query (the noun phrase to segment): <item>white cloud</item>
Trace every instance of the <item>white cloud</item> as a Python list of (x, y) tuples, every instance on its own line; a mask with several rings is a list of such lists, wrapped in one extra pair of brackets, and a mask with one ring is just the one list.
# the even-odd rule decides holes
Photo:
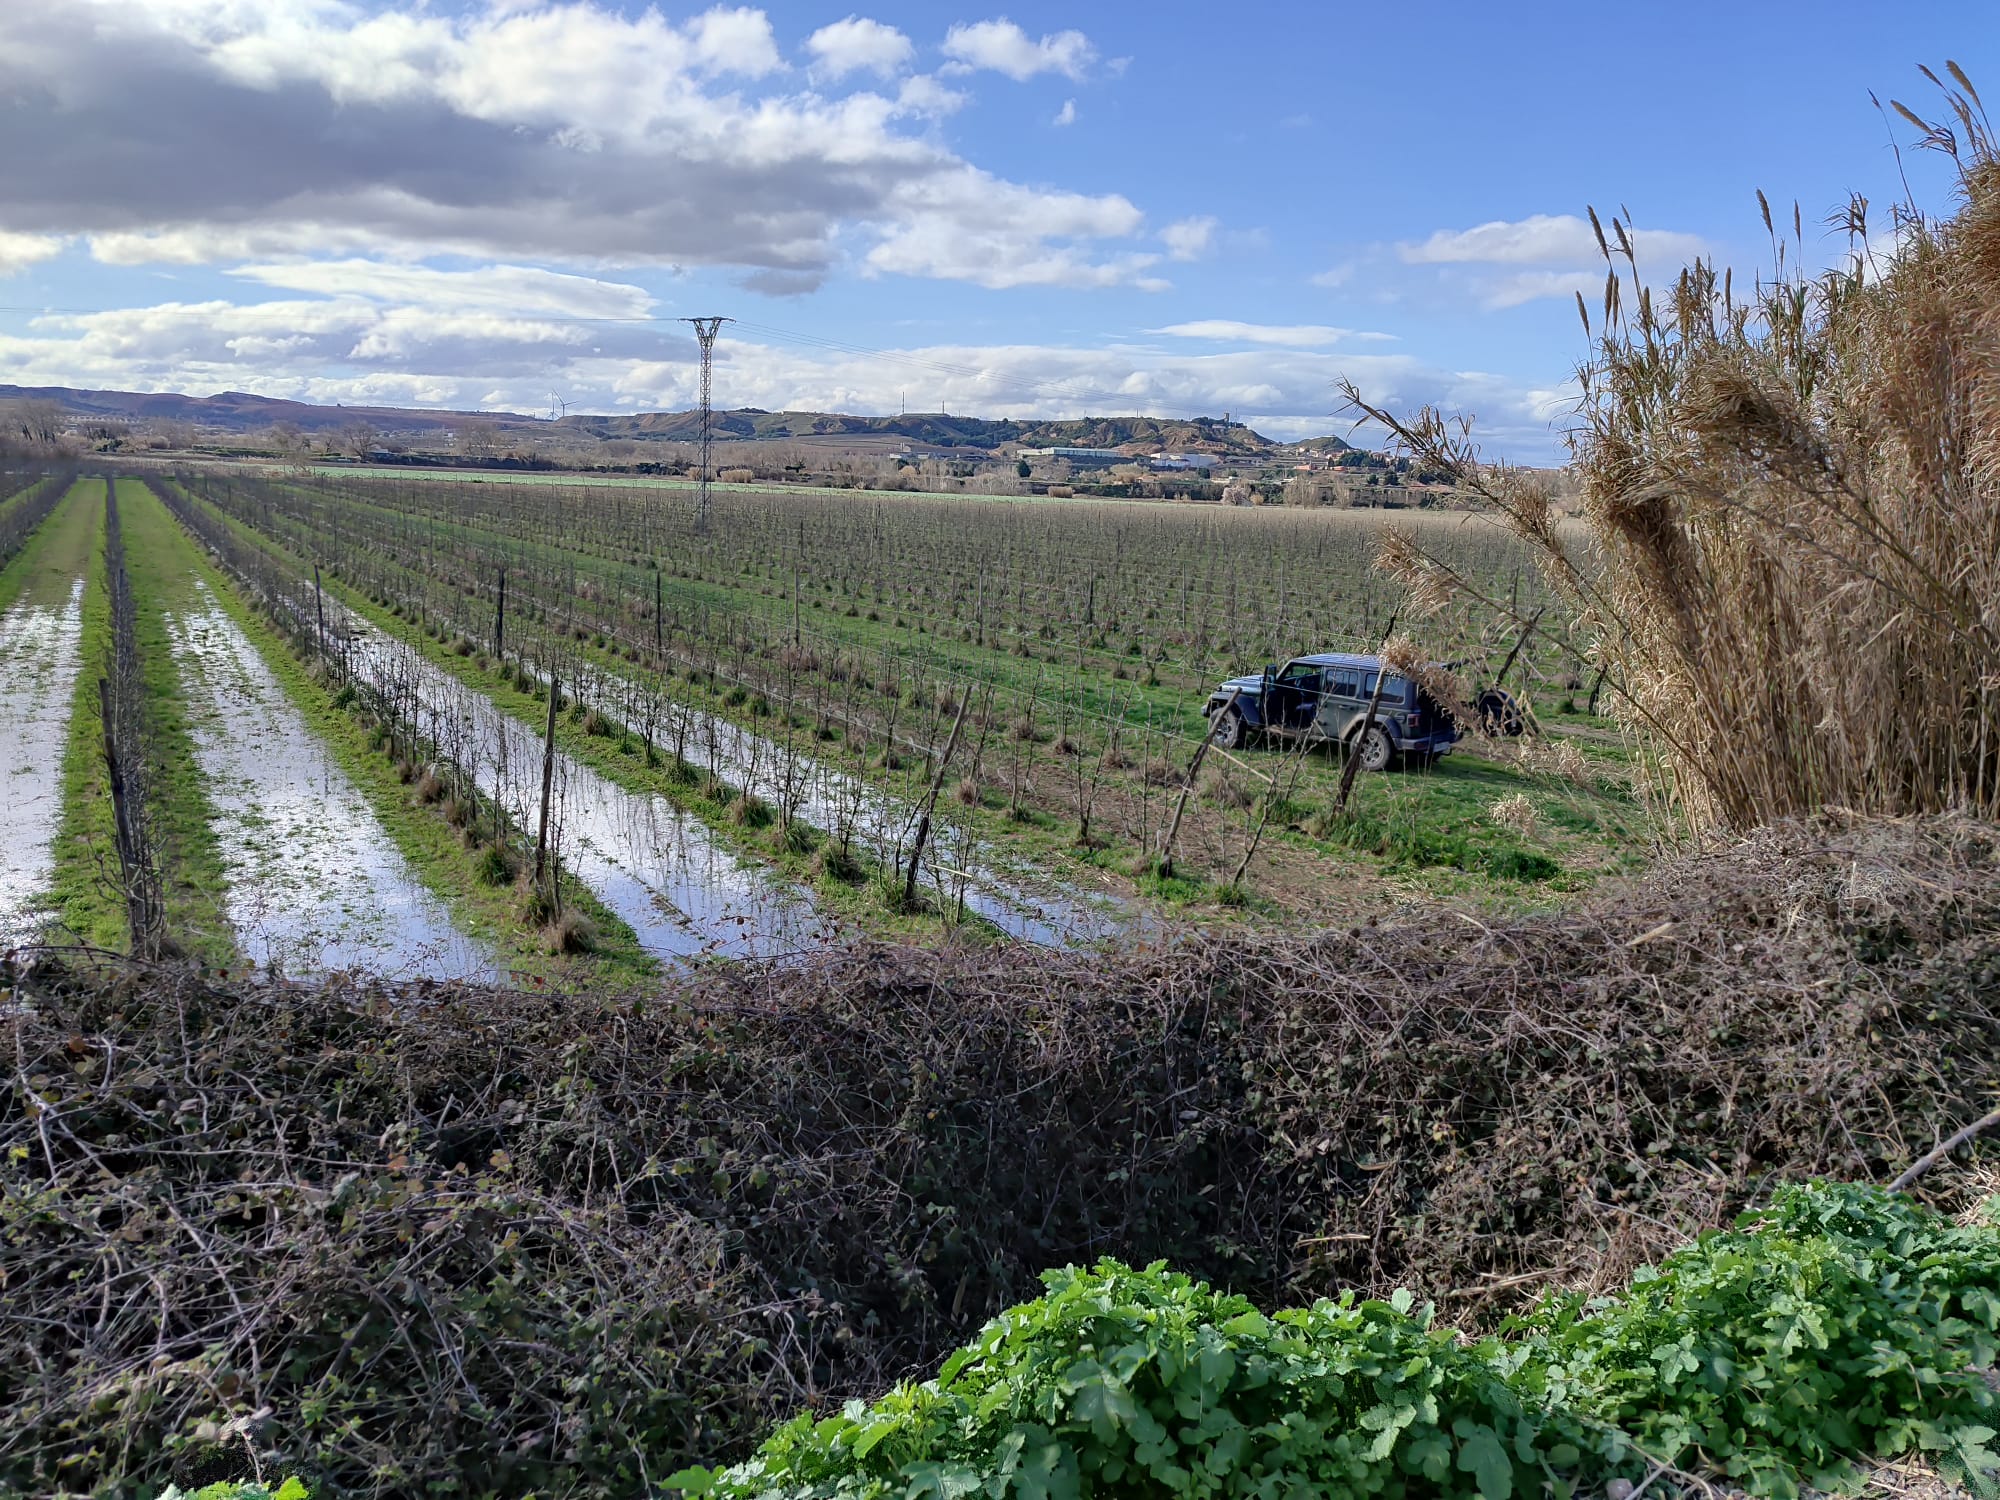
[(864, 263), (872, 271), (970, 281), (994, 289), (1026, 286), (1105, 287), (1130, 284), (1144, 290), (1164, 290), (1168, 283), (1150, 273), (1160, 257), (1148, 253), (1091, 254), (1084, 247), (1092, 242), (1132, 236), (1142, 225), (1141, 211), (1121, 196), (1091, 196), (1024, 189), (968, 167), (952, 176), (934, 178), (901, 191), (897, 200), (898, 225), (869, 252)]
[[(226, 389), (319, 402), (478, 406), (526, 412), (541, 411), (556, 388), (577, 412), (686, 409), (698, 394), (698, 363), (693, 341), (673, 325), (608, 325), (484, 306), (479, 282), (412, 282), (395, 290), (444, 298), (449, 307), (347, 293), (239, 304), (218, 300), (34, 319), (26, 336), (0, 335), (0, 365), (15, 383), (208, 393)], [(1081, 347), (1028, 344), (917, 345), (871, 355), (722, 340), (714, 389), (721, 405), (868, 412), (895, 411), (905, 392), (950, 409), (1000, 417), (1232, 413), (1276, 437), (1338, 429), (1336, 381), (1351, 376), (1372, 402), (1400, 411), (1427, 404), (1477, 415), (1476, 435), (1495, 453), (1546, 462), (1557, 448), (1553, 427), (1573, 393), (1529, 387), (1483, 372), (1440, 370), (1411, 357), (1303, 347), (1289, 337), (1211, 352), (1112, 342)], [(494, 267), (490, 286), (501, 286), (521, 268)]]
[(1375, 342), (1394, 340), (1394, 335), (1320, 325), (1267, 325), (1228, 320), (1196, 320), (1153, 329), (1153, 333), (1177, 337), (1220, 342), (1238, 342), (1294, 348), (1317, 348), (1348, 340)]
[[(1465, 230), (1439, 230), (1420, 243), (1404, 243), (1397, 248), (1400, 258), (1408, 264), (1482, 263), (1527, 265), (1590, 262), (1600, 259), (1595, 235), (1587, 221), (1574, 215), (1534, 215), (1519, 221), (1490, 221)], [(1631, 233), (1639, 259), (1684, 262), (1705, 251), (1706, 243), (1698, 236), (1670, 231), (1638, 230)]]
[[(0, 174), (0, 222), (38, 252), (50, 237), (82, 236), (105, 263), (199, 263), (350, 256), (568, 262), (594, 266), (723, 266), (798, 288), (874, 246), (873, 269), (970, 278), (988, 285), (1113, 284), (1145, 279), (1140, 250), (1092, 241), (1138, 235), (1141, 228), (1060, 230), (1061, 243), (1031, 244), (1032, 230), (1007, 231), (1008, 265), (995, 271), (966, 256), (910, 248), (949, 235), (953, 203), (969, 215), (958, 228), (973, 242), (996, 234), (977, 200), (957, 192), (968, 175), (992, 183), (1029, 224), (1068, 221), (1077, 202), (1095, 202), (1100, 222), (1125, 222), (1129, 203), (1003, 183), (902, 122), (944, 116), (966, 101), (932, 78), (906, 79), (893, 98), (867, 88), (837, 97), (791, 85), (764, 11), (723, 5), (677, 22), (650, 8), (627, 15), (603, 0), (372, 9), (343, 0), (0, 0), (0, 139), (36, 141)], [(1089, 42), (1072, 32), (1014, 45), (1004, 22), (957, 31), (960, 52), (1012, 72), (1082, 70)], [(817, 33), (826, 62), (872, 71), (889, 63), (898, 33), (855, 16)]]
[(1201, 258), (1212, 249), (1219, 221), (1215, 216), (1195, 216), (1170, 224), (1161, 233), (1160, 239), (1165, 243), (1172, 258), (1177, 261), (1193, 261)]
[(542, 313), (585, 319), (636, 319), (648, 317), (657, 299), (637, 286), (529, 267), (502, 265), (453, 271), (359, 259), (332, 262), (304, 262), (240, 266), (229, 274), (269, 286), (326, 295), (449, 309)]
[(18, 233), (0, 230), (0, 277), (11, 276), (60, 253), (64, 246), (64, 240), (59, 236)]
[(808, 38), (806, 45), (813, 58), (815, 70), (837, 80), (857, 71), (868, 71), (886, 79), (908, 64), (914, 54), (914, 45), (899, 29), (875, 20), (854, 15), (822, 27)]
[(1045, 72), (1055, 72), (1080, 81), (1097, 56), (1094, 46), (1081, 31), (1065, 30), (1032, 40), (1018, 24), (1004, 18), (955, 25), (949, 30), (942, 49), (955, 66), (966, 70), (989, 69), (1021, 82)]
[(1603, 293), (1606, 276), (1604, 271), (1551, 271), (1521, 271), (1486, 284), (1482, 296), (1483, 305), (1491, 309), (1503, 309), (1546, 298), (1570, 299), (1580, 293), (1588, 299)]
[(1310, 285), (1328, 289), (1337, 289), (1345, 285), (1351, 280), (1356, 268), (1352, 261), (1342, 263), (1315, 274), (1309, 278)]
[(920, 74), (905, 79), (899, 88), (898, 109), (903, 112), (938, 117), (955, 112), (966, 104), (969, 96), (946, 86), (930, 75)]
[(1078, 117), (1074, 99), (1067, 99), (1051, 122), (1055, 127), (1062, 128), (1073, 125)]

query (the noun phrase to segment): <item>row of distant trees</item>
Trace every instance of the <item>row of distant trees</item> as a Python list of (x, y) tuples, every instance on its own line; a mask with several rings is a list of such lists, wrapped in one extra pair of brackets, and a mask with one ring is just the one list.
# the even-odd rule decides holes
[(57, 402), (41, 399), (24, 399), (0, 403), (0, 457), (38, 459), (53, 459), (73, 455), (78, 441), (68, 430), (68, 417)]

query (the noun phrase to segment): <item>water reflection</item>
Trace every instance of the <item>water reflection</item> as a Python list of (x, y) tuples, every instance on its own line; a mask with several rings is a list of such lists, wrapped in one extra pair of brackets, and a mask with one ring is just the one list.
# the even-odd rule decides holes
[(54, 872), (54, 843), (60, 820), (63, 753), (80, 665), (81, 612), (84, 584), (80, 577), (72, 582), (67, 602), (60, 611), (20, 601), (0, 617), (0, 893), (0, 952), (37, 939), (47, 916), (35, 903), (49, 888)]
[[(835, 940), (839, 932), (809, 894), (721, 845), (700, 820), (659, 795), (629, 791), (559, 751), (555, 805), (564, 866), (636, 932), (644, 949), (660, 957), (777, 956), (801, 952)], [(352, 667), (377, 685), (408, 682), (426, 717), (424, 732), (470, 772), (483, 793), (500, 801), (520, 829), (537, 827), (543, 743), (540, 732), (509, 717), (405, 644), (358, 620), (348, 620)]]
[(402, 978), (498, 978), (492, 953), (455, 930), (444, 904), (424, 887), (394, 846), (361, 791), (345, 776), (244, 633), (197, 580), (203, 605), (192, 613), (168, 613), (167, 623), (191, 707), (191, 739), (216, 816), (214, 827), (228, 875), (228, 916), (240, 947), (255, 962), (292, 975), (362, 968)]
[[(727, 781), (775, 805), (790, 801), (799, 819), (826, 833), (851, 828), (855, 843), (892, 868), (907, 850), (918, 812), (910, 802), (770, 738), (677, 702), (670, 714), (686, 717), (683, 755), (693, 765), (713, 768)], [(940, 807), (924, 872), (928, 888), (947, 910), (962, 906), (1010, 936), (1046, 946), (1084, 946), (1132, 932), (1138, 915), (1114, 897), (1005, 867), (994, 849), (949, 823)], [(618, 702), (622, 679), (596, 675), (594, 701)]]

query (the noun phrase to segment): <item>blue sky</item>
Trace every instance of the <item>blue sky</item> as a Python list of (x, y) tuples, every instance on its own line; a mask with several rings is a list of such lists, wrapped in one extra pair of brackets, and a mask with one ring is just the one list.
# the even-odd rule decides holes
[[(1492, 452), (1539, 462), (1559, 452), (1570, 369), (1584, 350), (1572, 293), (1602, 280), (1581, 213), (1629, 206), (1655, 276), (1704, 251), (1752, 273), (1770, 261), (1753, 193), (1802, 206), (1809, 259), (1841, 252), (1820, 221), (1854, 189), (1885, 209), (1901, 190), (1885, 124), (1867, 94), (1932, 103), (1916, 64), (1953, 58), (2000, 91), (2000, 27), (1989, 4), (1653, 5), (803, 5), (697, 7), (346, 0), (40, 0), (0, 11), (0, 382), (207, 391), (236, 388), (302, 399), (541, 410), (556, 393), (575, 410), (674, 409), (693, 400), (693, 346), (673, 319), (698, 312), (735, 316), (716, 373), (721, 404), (1018, 415), (1232, 413), (1279, 437), (1342, 429), (1333, 382), (1348, 374), (1376, 401), (1471, 411)], [(1947, 178), (1934, 158), (1904, 154), (1918, 200), (1939, 207)]]

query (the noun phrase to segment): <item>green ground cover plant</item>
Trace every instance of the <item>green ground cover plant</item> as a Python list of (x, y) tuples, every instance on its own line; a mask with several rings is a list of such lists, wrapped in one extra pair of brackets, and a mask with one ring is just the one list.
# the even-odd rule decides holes
[(2000, 1455), (1991, 1447), (2000, 1394), (1988, 1380), (2000, 1342), (2000, 1222), (1967, 1228), (1879, 1188), (1818, 1184), (1778, 1188), (1772, 1204), (1674, 1254), (1612, 1298), (1555, 1297), (1499, 1337), (1469, 1340), (1436, 1326), (1405, 1290), (1382, 1302), (1344, 1294), (1267, 1316), (1250, 1303), (1155, 1264), (1140, 1272), (1113, 1261), (1046, 1273), (1044, 1296), (1001, 1314), (928, 1379), (820, 1418), (806, 1412), (779, 1428), (746, 1463), (724, 1470), (686, 1470), (669, 1481), (710, 1500), (881, 1500), (898, 1497), (1082, 1500), (1106, 1496), (1269, 1497), (1307, 1494), (1341, 1500), (1418, 1495), (1484, 1500), (1570, 1494), (1611, 1477), (1718, 1471), (1756, 1496), (1784, 1496), (1849, 1480), (1854, 1459), (1920, 1452), (1978, 1497), (2000, 1494)]
[(109, 951), (125, 951), (129, 937), (125, 903), (116, 888), (115, 822), (104, 761), (103, 722), (97, 685), (111, 641), (110, 607), (105, 584), (104, 515), (105, 482), (100, 479), (79, 480), (52, 520), (48, 556), (68, 560), (85, 577), (78, 672), (62, 760), (63, 809), (58, 827), (55, 869), (48, 904), (60, 928), (76, 940)]
[(142, 485), (127, 481), (117, 486), (128, 566), (136, 607), (135, 636), (147, 697), (149, 751), (153, 762), (148, 785), (148, 815), (159, 842), (168, 931), (180, 950), (215, 965), (227, 966), (235, 956), (235, 946), (226, 915), (227, 875), (212, 828), (213, 813), (189, 730), (187, 701), (167, 624), (168, 612), (188, 608), (193, 599), (192, 569), (170, 520)]

